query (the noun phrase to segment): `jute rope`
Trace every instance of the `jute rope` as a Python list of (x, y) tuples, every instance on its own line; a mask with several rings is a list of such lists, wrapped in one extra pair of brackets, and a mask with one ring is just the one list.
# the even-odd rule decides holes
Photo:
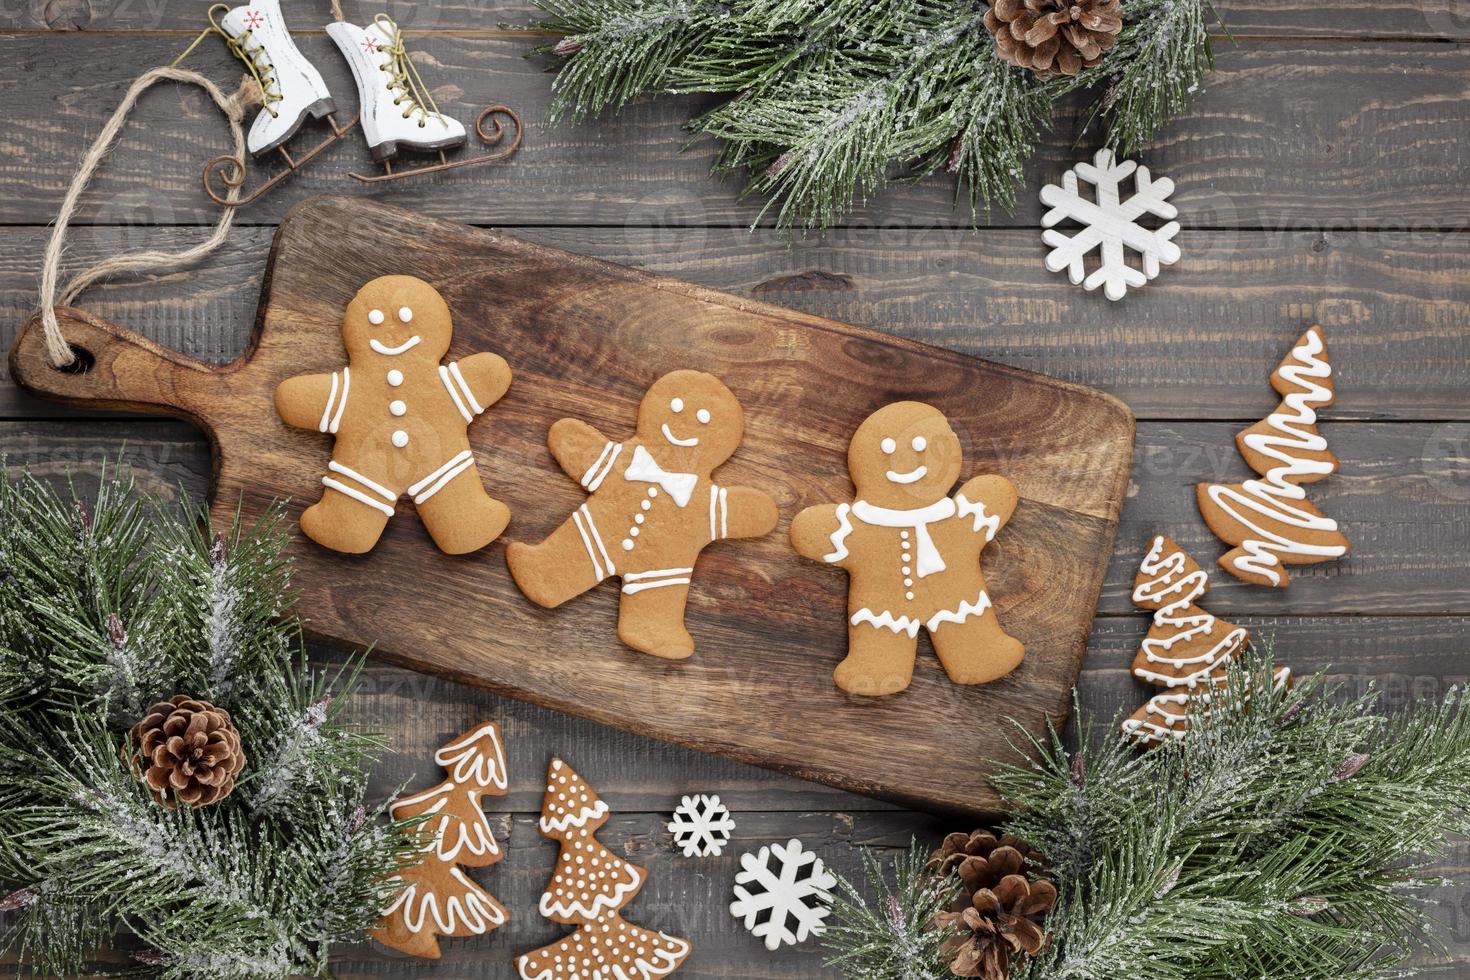
[[(44, 254), (40, 290), (42, 332), (50, 361), (61, 369), (77, 360), (60, 327), (55, 312), (57, 305), (71, 305), (87, 287), (122, 272), (164, 272), (183, 267), (212, 253), (225, 241), (236, 209), (225, 206), (209, 238), (194, 247), (176, 252), (148, 250), (107, 258), (75, 275), (58, 294), (57, 284), (66, 233), (81, 196), (101, 162), (110, 154), (126, 119), (144, 91), (159, 81), (168, 80), (198, 85), (205, 90), (228, 119), (237, 158), (246, 160), (246, 143), (241, 121), (250, 103), (259, 99), (259, 88), (248, 77), (237, 92), (227, 97), (213, 82), (197, 72), (170, 66), (154, 68), (137, 78), (87, 153), (65, 196)], [(240, 186), (229, 187), (227, 198), (232, 201), (239, 197)]]

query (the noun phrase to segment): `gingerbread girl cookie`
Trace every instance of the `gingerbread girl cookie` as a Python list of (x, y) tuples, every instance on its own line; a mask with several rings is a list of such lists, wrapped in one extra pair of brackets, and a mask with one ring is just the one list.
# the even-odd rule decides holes
[(757, 537), (771, 532), (779, 516), (772, 497), (748, 487), (722, 487), (713, 481), (712, 472), (732, 455), (743, 437), (743, 409), (719, 378), (684, 369), (661, 377), (648, 391), (641, 404), (634, 437), (618, 443), (578, 419), (561, 419), (550, 428), (548, 446), (562, 469), (589, 492), (591, 497), (542, 543), (532, 546), (518, 541), (507, 546), (508, 565), (515, 582), (526, 596), (543, 607), (556, 607), (614, 575), (622, 580), (618, 635), (628, 646), (669, 660), (690, 657), (695, 645), (683, 622), (694, 564), (703, 547), (721, 539)]
[(494, 541), (510, 521), (509, 508), (488, 495), (478, 475), (466, 431), (470, 421), (503, 396), (511, 381), (511, 370), (499, 354), (479, 353), (446, 365), (440, 363), (450, 347), (453, 329), (449, 307), (432, 285), (413, 276), (378, 277), (362, 287), (347, 307), (342, 330), (349, 365), (334, 373), (293, 376), (278, 385), (275, 396), (276, 411), (287, 425), (330, 434), (336, 439), (321, 500), (304, 511), (300, 526), (309, 538), (334, 551), (358, 555), (374, 548), (401, 495), (409, 495), (435, 544), (450, 555), (472, 552)]
[(878, 695), (899, 692), (909, 685), (915, 663), (919, 629), (927, 630), (941, 664), (955, 684), (990, 682), (1012, 671), (1025, 656), (1022, 643), (1002, 630), (980, 570), (980, 553), (1012, 515), (1018, 500), (1012, 482), (998, 475), (974, 476), (953, 497), (945, 496), (961, 473), (963, 462), (960, 441), (941, 412), (920, 402), (897, 402), (880, 409), (863, 422), (851, 441), (847, 462), (858, 496), (854, 502), (805, 508), (791, 524), (791, 541), (801, 555), (843, 567), (849, 574), (849, 655), (835, 670), (836, 685), (853, 694)]

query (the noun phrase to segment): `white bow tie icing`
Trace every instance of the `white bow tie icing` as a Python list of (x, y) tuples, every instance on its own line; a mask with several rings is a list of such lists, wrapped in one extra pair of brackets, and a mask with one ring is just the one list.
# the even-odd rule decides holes
[(663, 488), (681, 509), (688, 504), (699, 478), (697, 474), (688, 473), (668, 472), (661, 468), (644, 447), (636, 446), (632, 460), (624, 473), (624, 478), (629, 481), (653, 483)]
[(867, 524), (885, 527), (908, 528), (914, 531), (916, 546), (916, 569), (918, 577), (922, 577), (945, 570), (946, 566), (926, 528), (929, 523), (953, 516), (956, 511), (955, 500), (946, 497), (929, 506), (910, 510), (897, 510), (878, 507), (863, 501), (856, 501), (852, 506), (853, 514)]

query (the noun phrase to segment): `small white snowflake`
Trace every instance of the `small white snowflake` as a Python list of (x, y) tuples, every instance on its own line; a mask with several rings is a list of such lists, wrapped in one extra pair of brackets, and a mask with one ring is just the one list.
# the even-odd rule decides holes
[(719, 855), (730, 838), (735, 825), (727, 808), (722, 805), (718, 795), (703, 795), (696, 796), (684, 796), (667, 827), (686, 857)]
[[(1107, 148), (1097, 151), (1092, 164), (1080, 163), (1064, 174), (1062, 186), (1049, 184), (1041, 189), (1040, 200), (1051, 209), (1042, 216), (1044, 242), (1053, 247), (1046, 257), (1046, 268), (1054, 273), (1067, 268), (1071, 282), (1091, 291), (1101, 284), (1109, 300), (1121, 300), (1129, 287), (1140, 288), (1159, 274), (1160, 264), (1171, 265), (1180, 258), (1180, 249), (1172, 240), (1179, 231), (1176, 208), (1166, 200), (1175, 187), (1168, 177), (1152, 182), (1148, 169), (1131, 160), (1118, 163)], [(1084, 257), (1095, 248), (1100, 248), (1101, 266), (1084, 278)], [(1141, 226), (1136, 220), (1147, 212), (1168, 222), (1155, 231)], [(1070, 237), (1052, 227), (1069, 218), (1085, 227)], [(1121, 199), (1120, 184), (1130, 175), (1134, 176), (1135, 192), (1126, 200)], [(1127, 264), (1124, 246), (1140, 254), (1142, 271)], [(1090, 200), (1079, 191), (1079, 180), (1094, 186), (1097, 201)]]
[[(775, 951), (784, 943), (794, 945), (825, 931), (822, 922), (830, 912), (831, 892), (838, 882), (814, 853), (804, 851), (798, 838), (785, 843), (760, 847), (760, 852), (741, 855), (742, 870), (737, 873), (731, 912), (757, 938), (763, 939), (768, 950)], [(764, 921), (759, 921), (763, 912), (768, 914)], [(777, 864), (774, 870), (771, 865), (773, 856)]]

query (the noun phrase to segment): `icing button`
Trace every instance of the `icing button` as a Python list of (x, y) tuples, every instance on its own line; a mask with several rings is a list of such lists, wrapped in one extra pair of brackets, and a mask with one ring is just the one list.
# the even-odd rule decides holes
[(648, 490), (648, 496), (651, 498), (657, 498), (659, 491), (657, 487), (650, 487)]
[(409, 441), (409, 436), (404, 430), (397, 430), (392, 435), (391, 440), (393, 445), (398, 448), (402, 448), (406, 447)]
[(647, 511), (651, 508), (651, 502), (647, 500), (643, 500), (640, 506), (641, 506), (642, 510)]
[(390, 403), (389, 408), (390, 413), (395, 416), (402, 416), (406, 414), (407, 410), (406, 403), (401, 400), (395, 400)]
[(907, 587), (911, 587), (913, 584), (913, 578), (904, 578), (904, 585)]
[(623, 550), (630, 551), (634, 548), (634, 542), (630, 539), (625, 538), (621, 543)]
[(630, 537), (636, 537), (640, 533), (640, 529), (635, 526), (630, 528), (628, 533)]
[(387, 374), (387, 381), (390, 386), (395, 387), (402, 385), (404, 378), (402, 372), (397, 369), (392, 369)]
[(645, 519), (645, 515), (640, 513), (634, 516), (635, 523), (640, 525), (644, 523)]
[(914, 600), (914, 593), (910, 591), (911, 592), (906, 592), (906, 599), (910, 600)]

